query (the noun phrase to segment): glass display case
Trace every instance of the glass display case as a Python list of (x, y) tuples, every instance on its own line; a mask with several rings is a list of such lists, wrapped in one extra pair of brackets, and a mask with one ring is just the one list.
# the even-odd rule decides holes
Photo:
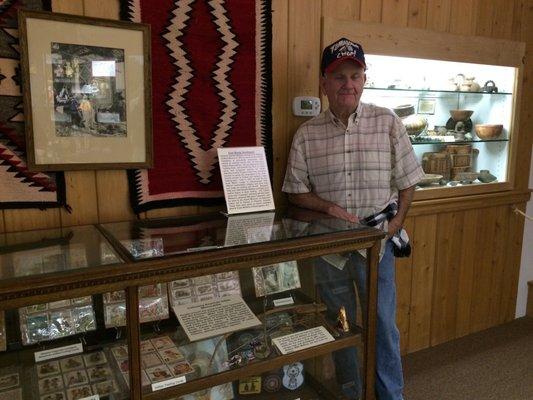
[[(227, 217), (221, 214), (175, 219), (147, 220), (54, 230), (0, 235), (0, 309), (5, 315), (0, 321), (0, 398), (75, 400), (97, 395), (114, 399), (218, 399), (258, 398), (342, 399), (350, 391), (362, 391), (363, 398), (374, 399), (374, 338), (379, 246), (385, 232), (331, 218), (305, 210), (293, 209), (283, 213), (259, 213)], [(357, 363), (363, 372), (354, 373)]]
[(68, 228), (4, 234), (0, 234), (0, 284), (1, 288), (0, 313), (0, 323), (0, 399), (76, 399), (93, 397), (128, 398), (128, 392), (115, 368), (110, 363), (110, 354), (104, 343), (125, 340), (115, 333), (102, 329), (101, 296), (97, 288), (84, 286), (84, 279), (91, 270), (104, 268), (110, 271), (122, 262), (110, 245), (94, 226)]
[[(508, 166), (510, 151), (509, 143), (513, 136), (513, 94), (517, 68), (509, 67), (390, 56), (367, 55), (368, 77), (362, 99), (367, 102), (390, 108), (402, 119), (426, 176), (419, 184), (418, 190), (439, 187), (449, 187), (484, 184), (509, 181)], [(390, 65), (395, 65), (394, 71), (390, 72)]]

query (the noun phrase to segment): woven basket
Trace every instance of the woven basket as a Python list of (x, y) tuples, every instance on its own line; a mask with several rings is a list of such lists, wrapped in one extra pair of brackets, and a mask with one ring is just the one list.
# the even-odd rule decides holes
[(435, 174), (442, 175), (445, 180), (450, 180), (452, 163), (450, 155), (446, 152), (428, 152), (423, 154), (422, 161), (422, 168), (426, 174)]
[(472, 156), (471, 154), (451, 154), (452, 167), (469, 167), (471, 166)]
[(452, 167), (451, 170), (451, 177), (453, 178), (457, 175), (464, 172), (470, 172), (470, 166), (466, 166), (464, 167)]
[[(451, 167), (470, 167), (472, 162), (472, 145), (468, 144), (463, 144), (461, 145), (447, 145), (444, 151), (450, 154), (451, 160)], [(453, 173), (451, 176), (454, 177)]]

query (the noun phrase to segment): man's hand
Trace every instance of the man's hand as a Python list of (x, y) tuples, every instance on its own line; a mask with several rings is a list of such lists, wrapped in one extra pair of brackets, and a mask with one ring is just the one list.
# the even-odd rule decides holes
[(399, 231), (402, 227), (402, 221), (400, 217), (396, 216), (395, 217), (391, 219), (388, 223), (388, 229), (387, 238), (391, 237)]
[(415, 187), (414, 185), (407, 188), (399, 191), (399, 195), (398, 204), (399, 206), (397, 214), (389, 221), (388, 226), (388, 231), (387, 238), (391, 237), (401, 229), (411, 203), (414, 193)]
[(327, 210), (327, 214), (328, 214), (334, 217), (348, 221), (353, 223), (357, 223), (359, 222), (359, 218), (355, 215), (349, 213), (343, 208), (335, 204), (332, 204)]

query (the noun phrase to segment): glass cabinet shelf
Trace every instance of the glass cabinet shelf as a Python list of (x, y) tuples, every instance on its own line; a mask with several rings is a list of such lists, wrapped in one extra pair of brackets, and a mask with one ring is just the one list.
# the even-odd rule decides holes
[(513, 94), (508, 92), (491, 92), (475, 91), (477, 92), (469, 91), (448, 90), (434, 89), (428, 89), (406, 88), (397, 88), (375, 87), (365, 86), (365, 90), (387, 91), (394, 92), (406, 92), (429, 93), (429, 94), (436, 93), (452, 94), (475, 95), (490, 95), (494, 96), (503, 95), (507, 96)]
[(499, 139), (483, 139), (461, 140), (448, 141), (440, 140), (429, 140), (425, 137), (421, 138), (422, 137), (411, 137), (411, 143), (414, 145), (422, 145), (427, 144), (438, 145), (457, 144), (480, 143), (488, 143), (507, 142), (510, 140), (505, 138)]

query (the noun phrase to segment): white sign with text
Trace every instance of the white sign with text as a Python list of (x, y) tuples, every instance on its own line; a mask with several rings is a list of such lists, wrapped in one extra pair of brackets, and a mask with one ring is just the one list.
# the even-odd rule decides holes
[(332, 335), (328, 332), (326, 328), (322, 326), (317, 327), (294, 333), (272, 339), (272, 341), (280, 351), (284, 355), (316, 346), (335, 340)]
[(190, 304), (175, 306), (174, 311), (187, 336), (191, 342), (208, 338), (257, 326), (261, 323), (240, 296), (226, 296), (228, 297)]
[(34, 353), (35, 362), (39, 362), (43, 361), (75, 354), (82, 353), (83, 351), (83, 345), (80, 343), (76, 343), (78, 344), (69, 345), (51, 349), (40, 351)]
[(220, 168), (228, 214), (235, 214), (271, 210), (275, 209), (273, 198), (265, 152), (263, 147), (236, 147), (234, 148), (219, 148), (217, 149)]

